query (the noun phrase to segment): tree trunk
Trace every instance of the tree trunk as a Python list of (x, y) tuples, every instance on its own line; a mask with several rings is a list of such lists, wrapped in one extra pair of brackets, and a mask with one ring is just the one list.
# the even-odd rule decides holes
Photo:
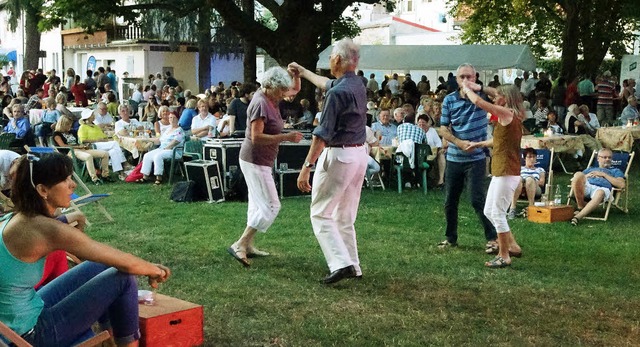
[(207, 6), (200, 7), (197, 26), (198, 32), (198, 44), (199, 50), (198, 73), (199, 92), (201, 93), (211, 86), (211, 71), (212, 47), (211, 24), (210, 26), (212, 10)]
[(25, 34), (25, 48), (23, 64), (23, 70), (35, 70), (39, 68), (39, 55), (41, 38), (41, 34), (38, 29), (38, 23), (40, 19), (38, 11), (27, 7), (24, 12), (25, 20), (24, 26)]
[(579, 19), (578, 7), (575, 1), (567, 1), (564, 9), (566, 14), (565, 23), (562, 40), (562, 54), (561, 59), (562, 63), (561, 70), (561, 76), (565, 77), (567, 81), (571, 81), (575, 77), (577, 73), (576, 69), (577, 63), (578, 46), (579, 42), (575, 36), (579, 29), (580, 20)]
[[(243, 57), (244, 79), (245, 83), (251, 82), (255, 82), (257, 73), (256, 60), (257, 51), (255, 42), (249, 39), (244, 38), (243, 41)], [(248, 15), (253, 16), (255, 9), (255, 5), (254, 0), (243, 0), (242, 4), (243, 12), (247, 13)]]

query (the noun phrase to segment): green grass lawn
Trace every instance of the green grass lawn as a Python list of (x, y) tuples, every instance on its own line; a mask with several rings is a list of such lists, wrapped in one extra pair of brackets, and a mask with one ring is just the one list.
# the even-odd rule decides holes
[[(175, 203), (168, 200), (172, 187), (118, 183), (96, 187), (95, 192), (112, 192), (113, 196), (103, 201), (115, 219), (114, 223), (92, 225), (87, 231), (92, 237), (149, 260), (166, 264), (173, 269), (173, 277), (158, 290), (162, 293), (205, 306), (205, 346), (419, 346), (432, 345), (573, 346), (584, 345), (607, 346), (640, 345), (640, 273), (638, 225), (638, 170), (633, 170), (629, 216), (613, 210), (608, 222), (584, 221), (576, 228), (567, 223), (535, 224), (519, 218), (510, 223), (524, 255), (514, 260), (512, 268), (493, 270), (483, 268), (483, 262), (492, 258), (484, 253), (485, 240), (479, 223), (467, 200), (461, 202), (458, 249), (443, 251), (434, 246), (444, 238), (443, 192), (430, 190), (426, 197), (416, 190), (399, 193), (392, 191), (363, 191), (357, 225), (363, 280), (345, 280), (329, 288), (319, 283), (328, 270), (309, 221), (309, 197), (283, 198), (281, 213), (269, 233), (257, 236), (257, 246), (272, 253), (270, 257), (254, 260), (250, 269), (245, 269), (226, 252), (226, 248), (237, 239), (245, 226), (246, 203)], [(102, 217), (89, 207), (86, 213), (94, 223)], [(567, 184), (570, 176), (556, 173), (556, 183)]]

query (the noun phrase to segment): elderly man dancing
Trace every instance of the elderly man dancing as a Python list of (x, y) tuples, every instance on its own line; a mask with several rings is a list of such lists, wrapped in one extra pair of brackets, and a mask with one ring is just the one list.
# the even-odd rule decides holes
[(323, 283), (328, 284), (334, 283), (346, 278), (362, 276), (358, 255), (354, 223), (356, 219), (362, 184), (367, 164), (367, 155), (365, 146), (366, 102), (366, 90), (361, 80), (355, 73), (359, 58), (359, 47), (348, 39), (340, 40), (334, 47), (330, 59), (331, 74), (338, 79), (332, 80), (319, 76), (294, 62), (289, 65), (290, 70), (298, 72), (301, 76), (319, 87), (327, 90), (326, 97), (319, 124), (314, 131), (312, 144), (298, 178), (298, 188), (305, 192), (311, 191), (309, 180), (311, 167), (317, 167), (313, 180), (313, 186), (311, 206), (311, 220), (314, 232), (330, 269), (330, 274), (324, 278)]

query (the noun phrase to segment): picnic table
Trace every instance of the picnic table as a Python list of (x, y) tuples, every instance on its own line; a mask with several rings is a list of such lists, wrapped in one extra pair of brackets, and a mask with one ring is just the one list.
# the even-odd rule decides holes
[(126, 150), (132, 153), (133, 158), (136, 159), (142, 154), (151, 150), (156, 146), (154, 142), (155, 138), (152, 138), (140, 136), (135, 137), (129, 136), (123, 136), (119, 135), (114, 137), (119, 145)]
[(624, 126), (618, 126), (614, 127), (602, 127), (597, 130), (596, 138), (603, 146), (612, 150), (628, 152), (632, 151), (634, 141), (640, 139), (640, 126), (634, 126), (630, 127)]

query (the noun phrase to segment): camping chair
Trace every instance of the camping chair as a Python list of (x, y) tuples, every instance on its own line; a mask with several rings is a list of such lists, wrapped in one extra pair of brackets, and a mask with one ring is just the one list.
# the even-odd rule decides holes
[(5, 132), (5, 133), (0, 134), (0, 149), (9, 150), (12, 143), (14, 141), (16, 137), (15, 133), (9, 133)]
[(175, 170), (179, 170), (183, 178), (184, 177), (185, 177), (183, 166), (184, 160), (183, 162), (183, 157), (176, 158), (176, 153), (179, 149), (184, 151), (184, 145), (182, 146), (177, 146), (173, 148), (172, 153), (172, 157), (169, 159), (165, 159), (170, 161), (169, 184), (173, 184), (173, 178)]
[(394, 166), (396, 169), (398, 193), (402, 193), (403, 182), (402, 182), (403, 174), (410, 174), (416, 177), (420, 174), (422, 178), (422, 183), (423, 193), (427, 195), (427, 172), (430, 166), (427, 161), (427, 157), (431, 154), (431, 147), (427, 144), (423, 144), (415, 143), (414, 150), (414, 169), (411, 169), (410, 159), (401, 152), (396, 152), (395, 157), (395, 162)]
[[(81, 212), (80, 208), (91, 203), (95, 203), (100, 212), (106, 217), (108, 221), (113, 222), (114, 220), (112, 216), (108, 212), (105, 207), (99, 201), (111, 195), (109, 194), (96, 194), (92, 193), (86, 184), (82, 180), (78, 174), (74, 171), (72, 175), (77, 185), (84, 193), (84, 195), (78, 195), (76, 192), (71, 195), (72, 200), (69, 207), (62, 212), (65, 213), (76, 211)], [(57, 150), (52, 147), (29, 147), (25, 145), (25, 148), (28, 153), (40, 154), (47, 153), (53, 153)], [(91, 225), (87, 217), (86, 223), (88, 227)]]
[(185, 141), (184, 146), (183, 157), (188, 157), (192, 160), (201, 160), (203, 157), (203, 146), (202, 141), (198, 140), (196, 141)]
[[(552, 189), (553, 183), (554, 174), (553, 170), (552, 165), (554, 158), (555, 153), (553, 148), (549, 149), (536, 149), (536, 161), (534, 165), (536, 167), (545, 169), (546, 183), (542, 190), (542, 194), (548, 193)], [(525, 166), (523, 151), (521, 148), (521, 166)], [(526, 202), (527, 200), (518, 199), (518, 202)]]
[[(628, 214), (628, 196), (630, 180), (629, 179), (629, 172), (634, 156), (634, 152), (629, 153), (625, 152), (613, 152), (612, 157), (612, 167), (618, 168), (620, 170), (624, 173), (625, 184), (625, 188), (619, 188), (613, 187), (611, 194), (613, 194), (612, 198), (603, 202), (603, 206), (605, 209), (604, 217), (592, 217), (588, 216), (583, 218), (594, 220), (607, 221), (611, 206), (613, 205), (623, 212)], [(598, 163), (595, 159), (599, 151), (593, 151), (587, 167), (598, 167)], [(573, 190), (571, 187), (566, 204), (569, 205), (574, 194)]]
[(53, 138), (54, 137), (49, 137), (48, 142), (49, 147), (53, 148), (57, 151), (61, 153), (66, 154), (70, 153), (72, 160), (75, 172), (85, 181), (90, 179), (88, 172), (86, 168), (86, 163), (80, 160), (76, 157), (75, 152), (72, 146), (57, 146)]
[[(1, 321), (0, 324), (0, 346), (5, 347), (13, 346), (20, 347), (31, 347), (32, 345), (27, 342), (19, 335), (3, 323)], [(102, 343), (110, 338), (109, 332), (105, 330), (94, 336), (82, 342), (78, 343), (73, 346), (77, 347), (89, 347), (100, 346)], [(4, 339), (1, 337), (4, 336)]]

